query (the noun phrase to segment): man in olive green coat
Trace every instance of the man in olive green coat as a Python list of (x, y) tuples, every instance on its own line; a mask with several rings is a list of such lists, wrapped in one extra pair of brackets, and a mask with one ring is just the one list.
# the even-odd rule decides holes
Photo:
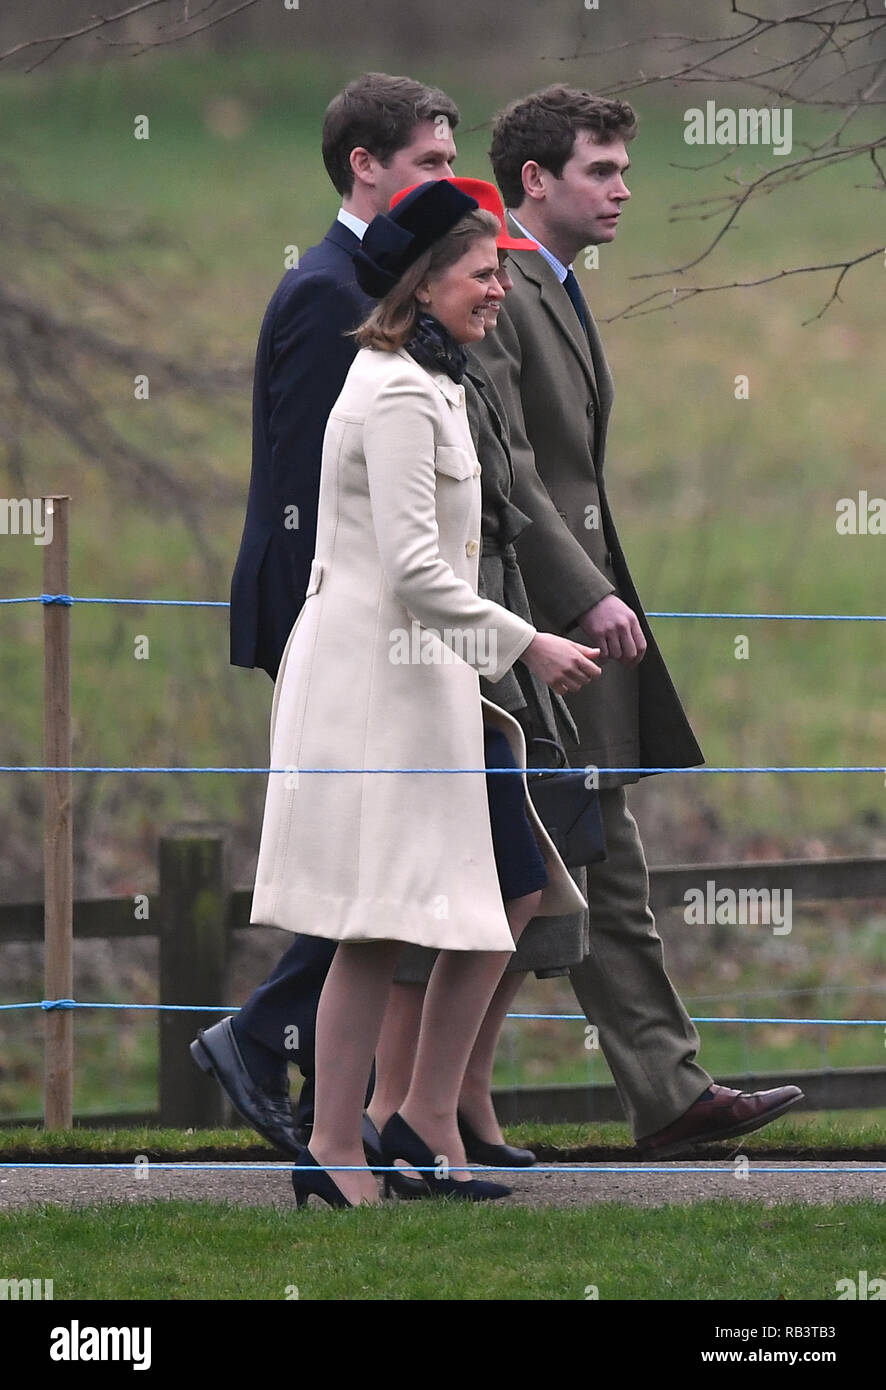
[[(535, 239), (541, 252), (512, 251), (508, 264), (514, 284), (500, 312), (498, 329), (472, 350), (495, 384), (507, 412), (515, 480), (511, 501), (533, 521), (514, 541), (536, 626), (600, 647), (604, 676), (568, 696), (581, 740), (574, 762), (605, 770), (696, 766), (704, 761), (637, 597), (607, 500), (603, 469), (613, 385), (597, 329), (570, 265), (581, 248), (614, 240), (622, 205), (630, 196), (623, 179), (629, 163), (625, 146), (635, 133), (636, 119), (630, 106), (557, 85), (510, 105), (495, 121), (490, 159), (507, 208), (509, 231)], [(802, 1098), (797, 1086), (749, 1095), (716, 1085), (696, 1060), (699, 1038), (665, 971), (661, 943), (648, 902), (648, 873), (636, 823), (627, 808), (624, 785), (645, 774), (600, 771), (601, 804), (609, 858), (587, 868), (591, 950), (569, 973), (581, 1007), (594, 1025), (639, 1146), (648, 1156), (663, 1157), (764, 1126)]]

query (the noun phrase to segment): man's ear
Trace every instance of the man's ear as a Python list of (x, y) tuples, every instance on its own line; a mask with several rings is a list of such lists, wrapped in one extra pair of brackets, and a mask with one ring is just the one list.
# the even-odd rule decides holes
[(521, 172), (521, 177), (525, 195), (535, 201), (543, 200), (546, 195), (545, 183), (549, 173), (537, 161), (529, 160), (524, 163)]
[(373, 157), (365, 147), (359, 146), (351, 150), (349, 157), (350, 166), (355, 178), (362, 183), (374, 185), (375, 181), (372, 167), (374, 162)]

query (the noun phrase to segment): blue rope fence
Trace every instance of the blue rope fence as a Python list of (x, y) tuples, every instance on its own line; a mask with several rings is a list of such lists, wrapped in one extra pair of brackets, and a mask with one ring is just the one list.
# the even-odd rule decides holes
[[(752, 767), (710, 766), (684, 768), (662, 767), (600, 767), (595, 770), (601, 775), (701, 774), (884, 774), (886, 768), (879, 766), (761, 766)], [(52, 772), (206, 774), (285, 774), (292, 775), (294, 768), (243, 767), (52, 765), (0, 765), (0, 772)], [(230, 608), (229, 602), (194, 600), (100, 597), (87, 597), (45, 593), (39, 595), (0, 599), (0, 604), (36, 603), (69, 606), (74, 604)], [(779, 621), (886, 622), (886, 615), (788, 614), (726, 612), (651, 611), (646, 615), (652, 618)], [(485, 768), (299, 768), (297, 773), (306, 775), (405, 774), (521, 774), (550, 773), (550, 767)]]
[[(227, 1015), (239, 1012), (241, 1006), (204, 1006), (177, 1004), (97, 1002), (81, 1002), (70, 999), (60, 999), (0, 1004), (0, 1011), (39, 1009), (46, 1011), (61, 1011), (95, 1009), (153, 1011), (209, 1012)], [(697, 1023), (786, 1024), (803, 1025), (850, 1026), (886, 1026), (886, 1019), (842, 1019), (785, 1017), (693, 1016), (690, 1021)], [(509, 1013), (505, 1016), (512, 1020), (586, 1021), (585, 1014)]]
[[(651, 610), (646, 613), (647, 618), (782, 621), (886, 622), (886, 615), (804, 614), (798, 613), (780, 614), (748, 612)], [(0, 598), (0, 604), (40, 603), (44, 605), (57, 604), (68, 606), (75, 604), (144, 606), (166, 606), (230, 608), (230, 602), (223, 601), (72, 596), (68, 594), (44, 594), (32, 596)]]

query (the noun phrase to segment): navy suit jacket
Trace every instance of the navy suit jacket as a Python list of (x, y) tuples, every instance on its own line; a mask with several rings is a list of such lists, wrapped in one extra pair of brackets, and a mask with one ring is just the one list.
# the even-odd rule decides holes
[(321, 456), (326, 423), (358, 349), (353, 338), (342, 336), (365, 318), (375, 304), (357, 286), (352, 257), (360, 242), (356, 235), (337, 219), (320, 243), (306, 251), (297, 268), (286, 273), (267, 307), (258, 342), (254, 375), (252, 468), (245, 524), (231, 585), (230, 658), (232, 665), (263, 668), (275, 680), (287, 638), (303, 604), (315, 549)]

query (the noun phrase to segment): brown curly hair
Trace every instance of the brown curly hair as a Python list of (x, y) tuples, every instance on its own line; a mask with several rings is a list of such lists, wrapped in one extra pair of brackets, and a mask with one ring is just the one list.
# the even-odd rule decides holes
[(521, 171), (527, 161), (533, 160), (559, 178), (572, 154), (577, 132), (587, 129), (600, 144), (633, 139), (637, 130), (637, 117), (631, 106), (624, 102), (597, 97), (586, 91), (559, 84), (555, 84), (512, 103), (495, 117), (489, 158), (506, 207), (517, 209), (525, 198)]

